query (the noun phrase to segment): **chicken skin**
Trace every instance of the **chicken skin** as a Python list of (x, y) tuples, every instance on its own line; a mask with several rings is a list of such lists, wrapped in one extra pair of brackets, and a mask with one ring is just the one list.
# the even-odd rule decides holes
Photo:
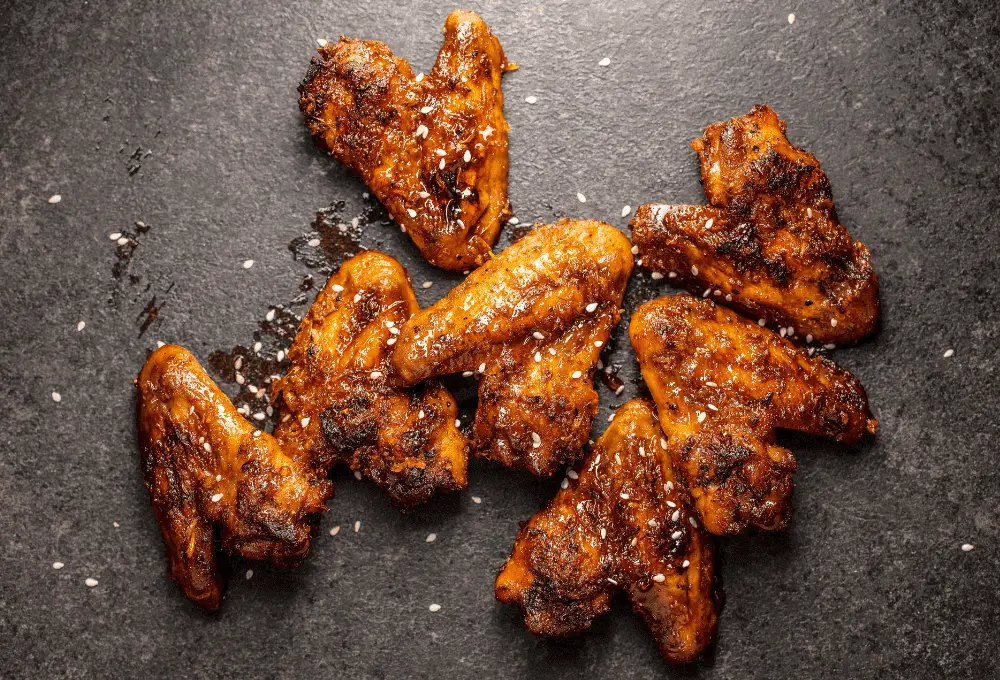
[(308, 551), (312, 516), (326, 509), (324, 503), (333, 493), (333, 484), (315, 475), (307, 462), (287, 455), (273, 437), (256, 429), (241, 416), (224, 393), (210, 379), (194, 357), (182, 347), (167, 344), (150, 355), (137, 380), (138, 429), (145, 481), (167, 550), (170, 575), (187, 597), (209, 612), (219, 608), (222, 598), (222, 582), (215, 563), (215, 527), (221, 527), (221, 546), (225, 551), (286, 566), (297, 566)]
[(854, 376), (823, 357), (815, 356), (771, 331), (709, 301), (684, 295), (661, 298), (643, 304), (631, 318), (629, 333), (645, 381), (657, 405), (674, 470), (688, 490), (703, 525), (713, 534), (734, 534), (750, 525), (765, 530), (783, 529), (788, 524), (795, 463), (791, 451), (776, 445), (775, 427), (827, 437), (842, 443), (851, 443), (877, 430), (877, 421), (871, 416), (864, 388)]
[(641, 205), (630, 225), (643, 265), (657, 272), (667, 272), (676, 283), (696, 295), (714, 295), (714, 299), (745, 314), (788, 329), (791, 335), (824, 343), (850, 343), (872, 333), (880, 316), (879, 285), (866, 246), (853, 240), (836, 215), (829, 180), (814, 156), (790, 144), (785, 136), (785, 125), (770, 108), (761, 104), (742, 117), (710, 125), (691, 146), (698, 153), (708, 206), (672, 205)]
[(508, 153), (507, 124), (503, 115), (502, 74), (511, 69), (501, 46), (484, 21), (473, 12), (457, 10), (448, 15), (444, 28), (444, 42), (431, 73), (415, 75), (406, 60), (395, 57), (385, 43), (344, 38), (321, 47), (299, 89), (299, 103), (305, 122), (319, 145), (360, 175), (396, 221), (404, 228), (424, 257), (434, 265), (453, 271), (471, 270), (489, 259), (501, 227), (511, 215), (507, 194)]
[(624, 291), (633, 266), (630, 244), (621, 232), (601, 222), (564, 220), (557, 224), (539, 227), (474, 272), (435, 305), (414, 314), (403, 328), (392, 359), (396, 379), (403, 385), (414, 385), (430, 377), (462, 371), (480, 377), (479, 402), (474, 424), (474, 446), (485, 457), (515, 468), (525, 468), (540, 476), (551, 475), (557, 467), (576, 458), (587, 440), (599, 402), (591, 377), (603, 345), (620, 319)]
[(287, 454), (297, 459), (310, 461), (319, 472), (342, 462), (385, 489), (396, 504), (405, 508), (425, 501), (438, 491), (466, 488), (469, 443), (454, 424), (458, 414), (457, 402), (443, 385), (433, 380), (407, 389), (393, 388), (390, 356), (402, 325), (420, 309), (405, 269), (392, 257), (369, 250), (347, 260), (327, 282), (304, 318), (289, 353), (290, 367), (286, 375), (273, 385), (273, 399), (283, 412), (274, 434)]
[(627, 593), (635, 610), (646, 621), (665, 660), (682, 664), (696, 659), (715, 637), (718, 605), (713, 575), (713, 552), (708, 535), (700, 528), (675, 477), (654, 409), (650, 401), (637, 399), (624, 404), (585, 460), (577, 465), (553, 500), (521, 528), (510, 556), (495, 581), (496, 599), (519, 606), (532, 633), (548, 636), (574, 635), (589, 628), (594, 618), (609, 611), (613, 595), (619, 589)]

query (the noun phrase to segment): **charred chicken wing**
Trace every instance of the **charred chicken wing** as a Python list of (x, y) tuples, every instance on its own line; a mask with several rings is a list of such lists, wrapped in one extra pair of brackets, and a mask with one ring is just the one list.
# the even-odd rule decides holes
[(837, 218), (828, 178), (813, 155), (790, 144), (785, 136), (785, 125), (768, 106), (758, 106), (742, 117), (711, 125), (692, 145), (699, 157), (708, 206), (670, 205), (641, 205), (630, 225), (644, 266), (659, 272), (669, 272), (673, 279), (695, 295), (708, 295), (746, 314), (791, 330), (791, 334), (825, 343), (844, 343), (858, 340), (874, 330), (880, 314), (877, 279), (866, 246), (854, 240)]
[(788, 523), (796, 462), (789, 450), (776, 445), (775, 428), (790, 429), (849, 443), (877, 430), (877, 421), (871, 417), (864, 388), (855, 377), (826, 359), (810, 353), (769, 330), (711, 302), (686, 295), (656, 299), (641, 306), (631, 318), (629, 333), (645, 381), (655, 399), (674, 469), (688, 489), (704, 526), (713, 534), (735, 534), (750, 525), (767, 530), (784, 528)]
[(600, 222), (563, 220), (559, 224), (539, 227), (480, 268), (434, 305), (413, 315), (403, 329), (391, 361), (400, 384), (413, 385), (430, 377), (462, 371), (480, 376), (479, 403), (474, 425), (474, 446), (486, 457), (516, 468), (527, 468), (537, 475), (551, 475), (558, 466), (575, 458), (587, 440), (599, 400), (592, 384), (592, 373), (603, 346), (620, 317), (623, 294), (633, 266), (629, 242), (620, 231)]
[(166, 345), (151, 354), (137, 379), (137, 418), (145, 481), (167, 550), (170, 574), (188, 598), (210, 612), (221, 606), (222, 584), (215, 562), (215, 527), (221, 528), (221, 547), (228, 552), (292, 567), (300, 563), (309, 548), (311, 516), (325, 509), (324, 502), (333, 494), (333, 484), (314, 475), (308, 463), (285, 454), (273, 437), (254, 428), (240, 414), (188, 351), (178, 346)]
[(444, 29), (444, 42), (432, 72), (415, 76), (407, 61), (395, 57), (383, 42), (343, 38), (320, 48), (300, 88), (300, 105), (306, 123), (320, 146), (360, 175), (428, 261), (447, 270), (462, 271), (477, 267), (488, 259), (503, 222), (511, 215), (507, 195), (508, 149), (500, 79), (509, 66), (501, 46), (482, 19), (473, 12), (457, 10), (448, 15)]
[(468, 442), (455, 425), (458, 407), (450, 392), (434, 380), (404, 390), (391, 386), (390, 354), (404, 324), (419, 308), (405, 269), (391, 257), (369, 250), (347, 261), (328, 281), (304, 319), (289, 353), (290, 367), (285, 377), (275, 383), (273, 395), (283, 414), (274, 434), (290, 457), (311, 461), (318, 470), (326, 470), (332, 464), (341, 461), (385, 489), (399, 506), (410, 506), (425, 501), (438, 490), (454, 490), (466, 487)]
[(699, 526), (674, 475), (652, 403), (637, 399), (624, 404), (585, 460), (569, 473), (567, 485), (520, 530), (511, 554), (495, 582), (496, 598), (522, 608), (528, 629), (539, 635), (564, 636), (587, 630), (594, 618), (608, 611), (615, 591), (623, 590), (651, 630), (665, 660), (679, 664), (695, 660), (714, 638), (718, 610), (713, 578), (713, 554), (709, 538)]

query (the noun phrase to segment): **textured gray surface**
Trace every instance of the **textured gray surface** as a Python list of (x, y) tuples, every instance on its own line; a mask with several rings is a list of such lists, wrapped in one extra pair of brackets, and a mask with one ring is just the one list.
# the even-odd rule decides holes
[[(883, 329), (872, 341), (834, 356), (863, 380), (882, 425), (877, 438), (847, 451), (806, 437), (784, 437), (800, 460), (792, 527), (782, 535), (748, 535), (720, 542), (726, 595), (715, 662), (683, 671), (666, 669), (642, 625), (622, 601), (586, 635), (570, 642), (539, 641), (526, 632), (516, 611), (493, 602), (492, 581), (518, 529), (558, 485), (475, 461), (468, 490), (402, 516), (371, 485), (337, 472), (337, 495), (307, 565), (290, 574), (237, 562), (222, 612), (205, 617), (166, 578), (161, 542), (141, 481), (135, 442), (132, 380), (156, 339), (182, 343), (204, 361), (213, 350), (250, 343), (269, 305), (290, 302), (308, 268), (293, 260), (287, 244), (308, 231), (315, 211), (343, 199), (346, 217), (362, 213), (361, 182), (314, 149), (298, 118), (295, 89), (318, 37), (379, 37), (423, 71), (431, 66), (449, 4), (405, 2), (0, 2), (0, 649), (0, 676), (353, 677), (952, 677), (997, 677), (1000, 573), (1000, 476), (997, 471), (998, 318), (995, 308), (1000, 245), (998, 133), (1000, 11), (995, 3), (825, 2), (522, 3), (483, 2), (476, 5), (521, 69), (504, 79), (511, 142), (510, 196), (520, 220), (591, 216), (625, 227), (621, 207), (656, 200), (701, 202), (696, 159), (686, 145), (705, 125), (767, 101), (789, 124), (790, 139), (819, 156), (832, 181), (840, 218), (870, 247), (882, 281)], [(424, 265), (399, 230), (375, 223), (362, 229), (361, 242), (400, 257), (418, 282), (438, 282), (417, 294), (425, 305), (447, 292), (451, 279)], [(147, 222), (126, 273), (115, 280), (116, 247), (107, 235)], [(640, 273), (629, 291), (629, 306), (670, 289)], [(622, 325), (609, 349), (626, 376), (637, 374)], [(631, 379), (618, 399), (602, 386), (599, 431), (609, 411), (639, 390)], [(142, 309), (155, 296), (162, 311), (141, 336)]]

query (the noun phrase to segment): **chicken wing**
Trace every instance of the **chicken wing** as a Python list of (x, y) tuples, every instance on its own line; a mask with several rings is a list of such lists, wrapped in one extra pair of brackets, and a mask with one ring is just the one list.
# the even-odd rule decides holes
[(668, 274), (680, 285), (696, 295), (715, 295), (715, 299), (741, 312), (790, 329), (791, 334), (825, 343), (852, 343), (873, 331), (880, 315), (879, 286), (866, 246), (853, 240), (836, 216), (829, 180), (814, 156), (790, 144), (785, 136), (785, 125), (768, 106), (756, 106), (745, 116), (708, 126), (704, 137), (691, 143), (698, 155), (708, 206), (666, 205), (641, 205), (630, 225), (644, 267)]
[(428, 261), (447, 270), (462, 271), (477, 267), (488, 259), (503, 222), (510, 217), (507, 189), (508, 155), (507, 124), (503, 115), (502, 74), (510, 69), (501, 46), (482, 19), (473, 12), (457, 10), (448, 15), (444, 28), (444, 42), (432, 72), (415, 76), (407, 61), (395, 57), (385, 43), (344, 38), (321, 47), (299, 89), (301, 111), (318, 144), (360, 175)]
[(790, 451), (776, 445), (775, 428), (784, 428), (827, 437), (846, 444), (876, 431), (877, 421), (871, 416), (864, 388), (854, 376), (823, 357), (811, 356), (806, 350), (712, 302), (684, 295), (661, 298), (643, 304), (632, 317), (629, 332), (644, 378), (657, 405), (675, 471), (689, 490), (704, 527), (714, 534), (735, 534), (750, 525), (766, 530), (781, 529), (787, 525), (796, 463)]
[(482, 455), (511, 467), (526, 468), (541, 476), (552, 474), (558, 466), (575, 458), (588, 438), (599, 400), (591, 379), (603, 345), (620, 319), (623, 294), (633, 266), (630, 244), (621, 232), (601, 222), (564, 220), (557, 224), (539, 227), (473, 273), (436, 304), (413, 315), (403, 328), (391, 362), (401, 385), (413, 385), (429, 377), (461, 371), (480, 375), (479, 403), (474, 424), (474, 445)]
[(390, 355), (404, 322), (420, 308), (405, 269), (390, 256), (368, 250), (346, 261), (320, 292), (301, 325), (289, 353), (290, 366), (286, 375), (274, 384), (273, 398), (283, 412), (274, 434), (286, 452), (297, 459), (309, 459), (319, 471), (340, 461), (384, 488), (398, 506), (411, 506), (425, 501), (438, 490), (460, 490), (466, 486), (469, 443), (454, 424), (458, 414), (457, 402), (438, 381), (427, 381), (407, 390), (391, 387)]
[(615, 591), (624, 590), (653, 633), (657, 645), (667, 661), (684, 664), (698, 658), (715, 636), (718, 606), (713, 577), (713, 551), (707, 534), (699, 527), (674, 476), (652, 402), (636, 399), (624, 404), (585, 460), (576, 467), (551, 502), (521, 528), (510, 556), (495, 581), (496, 599), (519, 606), (532, 633), (548, 636), (564, 636), (588, 630), (594, 618), (608, 611)]
[(333, 493), (333, 484), (316, 476), (306, 462), (288, 456), (271, 436), (256, 429), (245, 420), (188, 351), (175, 345), (164, 345), (148, 358), (137, 380), (137, 416), (145, 482), (166, 545), (170, 575), (189, 599), (211, 612), (221, 605), (222, 585), (215, 563), (215, 527), (221, 527), (221, 548), (248, 558), (269, 560), (285, 567), (299, 564), (310, 546), (311, 516), (325, 509), (324, 503)]

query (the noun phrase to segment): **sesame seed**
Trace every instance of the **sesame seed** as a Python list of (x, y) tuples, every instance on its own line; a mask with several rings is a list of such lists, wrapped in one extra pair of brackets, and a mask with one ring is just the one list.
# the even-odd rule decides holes
[(422, 419), (426, 417), (425, 411), (422, 408), (418, 413), (418, 419)]
[(354, 522), (354, 527), (353, 525), (354, 531), (355, 533), (359, 532), (361, 525), (361, 524), (360, 520)]
[(421, 72), (415, 77), (415, 82), (420, 82), (424, 79), (425, 75), (425, 74)]
[(372, 371), (370, 374), (370, 378), (374, 379), (378, 379), (382, 376), (382, 372), (380, 371)]
[(461, 420), (457, 418), (456, 418), (454, 422), (455, 422), (455, 427), (457, 428), (461, 427)]
[(258, 412), (253, 414), (253, 419), (259, 421), (263, 421), (266, 417), (265, 413), (263, 412)]
[(603, 341), (599, 340), (595, 340), (594, 343), (595, 347), (599, 348), (603, 346)]
[(543, 340), (545, 336), (541, 333), (537, 331), (536, 331), (532, 333), (533, 337), (538, 340)]
[(86, 586), (91, 588), (96, 587), (99, 583), (97, 579), (92, 578), (88, 578), (84, 581)]
[(280, 362), (284, 360), (285, 356), (285, 351), (280, 349), (277, 353), (276, 358), (278, 362)]
[(84, 330), (84, 329), (86, 325), (85, 321), (80, 320), (82, 321), (79, 321), (76, 327), (76, 328), (78, 332)]
[(241, 373), (237, 372), (235, 376), (235, 378), (236, 382), (240, 385), (244, 385), (245, 383), (245, 378)]
[(48, 203), (53, 204), (59, 203), (62, 199), (61, 195), (57, 194), (53, 194), (55, 195), (50, 196), (48, 200)]
[(697, 420), (698, 423), (702, 423), (706, 418), (707, 417), (707, 413), (700, 411), (698, 411)]
[(219, 502), (223, 497), (223, 493), (215, 493), (211, 498), (211, 502), (215, 503)]
[(621, 498), (625, 500), (628, 500), (629, 498), (629, 494), (624, 492), (623, 491), (620, 495)]
[(674, 271), (672, 271), (668, 273), (668, 278), (673, 279), (677, 277), (677, 273)]
[(206, 441), (205, 443), (204, 441), (203, 448), (204, 448), (206, 452), (212, 452), (212, 447), (210, 443)]
[(430, 130), (424, 125), (420, 124), (416, 130), (416, 136), (426, 138)]
[(129, 241), (128, 237), (122, 236), (116, 242), (117, 245), (122, 246), (128, 243)]
[(630, 214), (632, 209), (630, 205), (626, 205), (622, 208), (621, 215), (622, 217), (626, 217)]
[(563, 478), (563, 479), (560, 484), (560, 489), (564, 489), (568, 488), (569, 484), (569, 482), (568, 478)]
[(520, 220), (515, 216), (513, 216), (508, 220), (508, 224), (515, 225), (519, 224)]
[(690, 561), (686, 559), (682, 562), (682, 568), (688, 568), (690, 565)]
[(602, 539), (605, 539), (606, 537), (606, 530), (603, 526), (600, 530), (600, 534)]
[(485, 362), (484, 362), (479, 365), (478, 370), (479, 373), (484, 373), (486, 368), (486, 366)]
[(254, 264), (254, 260), (250, 259), (244, 261), (242, 265), (244, 269), (250, 269)]
[(470, 377), (474, 375), (474, 372), (472, 371), (465, 371), (462, 373), (463, 377)]
[(428, 198), (430, 194), (425, 191), (421, 191), (417, 193), (419, 197), (424, 199)]
[(463, 160), (467, 163), (471, 161), (472, 156), (470, 150), (466, 150), (463, 156)]
[(659, 573), (655, 575), (654, 575), (652, 580), (658, 583), (661, 583), (665, 581), (665, 577), (663, 573)]
[(65, 566), (64, 563), (60, 562), (57, 561), (52, 564), (52, 568), (56, 570), (60, 570), (61, 569)]
[(596, 302), (593, 302), (586, 305), (586, 310), (588, 313), (592, 313), (596, 310), (598, 305)]
[(608, 422), (612, 422), (614, 420), (615, 414), (613, 413), (608, 416)]
[(113, 232), (108, 235), (109, 240), (114, 241), (116, 241), (123, 236), (120, 232)]
[(556, 350), (553, 348), (552, 347), (548, 348), (549, 355), (555, 356), (556, 354)]
[(420, 113), (424, 114), (428, 114), (429, 113), (433, 110), (433, 106), (425, 106), (420, 109)]
[(677, 522), (678, 521), (680, 516), (680, 510), (676, 510), (672, 513), (671, 517), (671, 521)]
[(767, 324), (766, 323), (765, 319), (761, 318), (759, 318), (757, 324), (758, 322), (758, 326), (763, 327)]
[[(667, 506), (671, 508), (676, 508), (677, 506), (676, 502), (671, 501), (667, 500), (669, 501), (666, 501)], [(671, 485), (671, 489), (673, 488), (672, 483), (673, 482), (670, 482), (666, 483)]]
[(582, 376), (582, 372), (580, 371), (575, 371), (571, 374), (573, 379), (577, 379)]
[(611, 61), (609, 57), (605, 57), (598, 62), (598, 65), (602, 67), (606, 67), (610, 65)]
[(679, 530), (677, 531), (676, 531), (671, 534), (671, 538), (674, 540), (678, 540), (683, 536), (683, 532)]
[(813, 337), (811, 334), (807, 334), (806, 338), (806, 342), (808, 343), (812, 343), (813, 341)]
[(247, 386), (249, 391), (253, 394), (257, 394), (258, 392), (258, 388), (252, 384)]
[(415, 218), (417, 215), (416, 209), (408, 208), (407, 213), (411, 218)]
[(325, 47), (328, 43), (329, 42), (325, 39), (321, 38), (317, 40), (317, 44), (321, 47)]
[(444, 169), (446, 164), (445, 159), (442, 158), (440, 161), (439, 165), (439, 169), (443, 170)]
[(664, 485), (665, 490), (669, 493), (673, 491), (674, 485), (672, 481), (667, 481)]
[(719, 410), (718, 407), (713, 404), (709, 403), (707, 406), (710, 410), (714, 411), (718, 411)]
[(789, 25), (794, 24), (796, 18), (794, 13), (790, 13), (787, 18)]
[(436, 533), (431, 533), (426, 536), (425, 542), (430, 543), (434, 542), (437, 538)]
[(476, 496), (472, 496), (471, 499), (475, 504), (481, 504), (482, 500), (480, 497)]
[(833, 343), (827, 343), (829, 344), (824, 344), (823, 347), (826, 350), (831, 350), (835, 349), (836, 345)]
[(621, 464), (621, 460), (620, 455), (617, 451), (615, 454), (615, 458), (616, 464), (620, 466)]
[(697, 266), (693, 265), (692, 265), (691, 269), (691, 273), (693, 276), (697, 276), (699, 271)]
[(943, 353), (944, 358), (949, 358), (954, 355), (954, 350), (952, 349), (948, 349)]
[(717, 387), (717, 385), (715, 382), (711, 381), (706, 381), (705, 384), (706, 386), (711, 387)]
[(307, 427), (312, 419), (309, 417), (303, 417), (300, 421), (301, 426), (303, 427)]
[(59, 392), (53, 391), (51, 394), (51, 397), (55, 403), (60, 403), (62, 398)]
[(837, 319), (835, 318), (831, 318), (830, 323), (831, 327), (836, 327), (837, 325)]
[(332, 536), (336, 536), (339, 532), (341, 527), (338, 525), (336, 525), (329, 530), (329, 534)]
[(434, 603), (434, 604), (429, 605), (429, 611), (435, 613), (441, 610), (441, 605), (439, 604)]
[(249, 581), (253, 576), (254, 575), (254, 571), (252, 569), (248, 569), (246, 572), (245, 576), (245, 580)]
[(698, 525), (696, 520), (693, 516), (689, 516), (688, 520), (690, 525), (696, 529)]
[(274, 320), (276, 311), (272, 308), (267, 312), (265, 317), (266, 321), (270, 322)]
[(663, 274), (659, 272), (655, 271), (651, 273), (651, 278), (654, 280), (659, 280), (663, 278)]
[(615, 395), (619, 395), (623, 392), (625, 388), (625, 384), (621, 384), (615, 391)]
[(712, 288), (706, 288), (702, 296), (703, 298), (707, 298), (711, 293)]
[(578, 191), (577, 195), (578, 201), (582, 203), (586, 203), (586, 198), (584, 194)]
[(579, 479), (577, 478), (579, 477), (578, 473), (574, 470), (571, 469), (567, 471), (567, 477), (573, 480)]
[(634, 255), (638, 255), (639, 251), (639, 250), (638, 246), (633, 245), (631, 249), (631, 253)]
[[(222, 478), (222, 476), (221, 474), (217, 474), (215, 478), (215, 479), (217, 482), (221, 482)], [(259, 434), (259, 431), (255, 431), (256, 434)]]
[(430, 281), (426, 281), (424, 282), (423, 282), (422, 286), (424, 289), (428, 289), (432, 287), (434, 282)]
[(969, 552), (973, 550), (974, 549), (974, 545), (966, 543), (961, 546), (961, 550), (965, 552)]
[(525, 102), (529, 104), (535, 104), (537, 101), (537, 97), (532, 95), (525, 98)]
[(710, 229), (713, 225), (714, 224), (714, 220), (715, 219), (711, 218), (706, 221), (706, 222), (704, 226), (704, 229)]
[(262, 343), (260, 342), (255, 342), (254, 347), (253, 345), (253, 350), (255, 353), (259, 353), (261, 351), (262, 347)]
[(661, 449), (666, 450), (667, 448), (667, 443), (666, 439), (661, 437), (660, 439), (660, 443)]

